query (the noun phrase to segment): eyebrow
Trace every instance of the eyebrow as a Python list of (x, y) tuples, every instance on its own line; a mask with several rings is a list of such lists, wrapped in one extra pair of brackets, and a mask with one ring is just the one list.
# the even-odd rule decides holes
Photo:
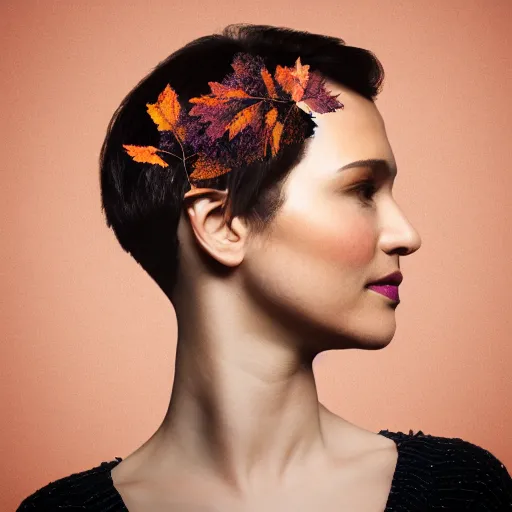
[(397, 176), (397, 169), (396, 164), (392, 164), (388, 161), (384, 159), (379, 159), (369, 158), (371, 159), (360, 160), (349, 163), (340, 168), (337, 172), (340, 172), (347, 169), (358, 167), (368, 167), (375, 171), (384, 169), (393, 177)]

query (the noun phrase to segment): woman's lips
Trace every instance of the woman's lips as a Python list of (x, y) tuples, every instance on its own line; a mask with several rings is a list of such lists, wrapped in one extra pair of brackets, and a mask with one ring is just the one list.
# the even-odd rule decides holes
[(398, 285), (380, 285), (374, 284), (376, 285), (368, 285), (368, 288), (387, 297), (393, 301), (400, 302), (398, 290)]

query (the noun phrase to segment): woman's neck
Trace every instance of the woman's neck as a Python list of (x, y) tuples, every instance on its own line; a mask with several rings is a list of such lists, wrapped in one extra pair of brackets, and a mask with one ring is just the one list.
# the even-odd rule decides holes
[(319, 403), (312, 361), (300, 354), (282, 322), (277, 322), (240, 293), (229, 293), (208, 285), (208, 294), (195, 290), (193, 303), (184, 293), (175, 305), (178, 321), (178, 341), (173, 389), (168, 410), (159, 429), (148, 443), (153, 446), (152, 458), (161, 458), (163, 466), (173, 459), (221, 482), (236, 492), (243, 493), (269, 485), (276, 485), (293, 476), (327, 466), (335, 451), (329, 443), (335, 426), (338, 433), (346, 425), (346, 433), (361, 429), (334, 415)]
[(273, 347), (270, 342), (254, 334), (250, 336), (233, 333), (223, 347), (207, 345), (203, 339), (200, 345), (190, 339), (180, 339), (177, 352), (175, 378), (169, 408), (164, 422), (166, 434), (180, 450), (184, 458), (207, 468), (231, 485), (241, 490), (271, 482), (276, 483), (295, 468), (318, 463), (318, 459), (325, 455), (320, 408), (312, 367), (306, 367), (287, 355), (282, 347)]

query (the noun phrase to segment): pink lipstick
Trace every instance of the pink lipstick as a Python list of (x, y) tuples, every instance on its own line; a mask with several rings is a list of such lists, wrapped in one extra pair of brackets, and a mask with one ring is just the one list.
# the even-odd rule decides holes
[(374, 284), (376, 285), (368, 285), (368, 288), (387, 297), (393, 301), (400, 302), (398, 289), (398, 285), (380, 285)]
[(367, 287), (368, 288), (387, 297), (393, 301), (400, 302), (399, 298), (398, 287), (403, 280), (403, 276), (399, 270), (396, 271), (381, 278), (368, 284)]

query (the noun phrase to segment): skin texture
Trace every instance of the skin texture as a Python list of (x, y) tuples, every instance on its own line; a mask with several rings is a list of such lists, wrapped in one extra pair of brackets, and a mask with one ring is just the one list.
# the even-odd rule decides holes
[[(346, 107), (329, 114), (315, 114), (316, 134), (307, 141), (306, 155), (284, 182), (285, 203), (265, 233), (255, 235), (241, 219), (235, 218), (230, 229), (224, 222), (219, 207), (226, 197), (223, 191), (208, 190), (188, 199), (179, 226), (182, 267), (173, 299), (178, 321), (178, 344), (174, 385), (168, 411), (156, 434), (112, 471), (113, 481), (131, 512), (152, 501), (169, 507), (173, 500), (195, 503), (198, 510), (216, 510), (212, 503), (225, 503), (225, 510), (295, 506), (294, 510), (310, 510), (326, 499), (321, 510), (342, 510), (340, 503), (354, 510), (384, 510), (398, 453), (392, 441), (355, 425), (327, 410), (318, 400), (312, 365), (314, 357), (323, 350), (350, 348), (375, 350), (386, 347), (394, 336), (396, 303), (364, 287), (370, 282), (399, 269), (399, 257), (419, 250), (422, 240), (392, 197), (393, 174), (360, 166), (339, 172), (338, 168), (357, 160), (372, 158), (385, 159), (392, 169), (397, 166), (376, 104), (329, 80), (326, 86)], [(372, 195), (366, 181), (373, 180), (376, 192)], [(197, 501), (198, 489), (208, 502)]]

